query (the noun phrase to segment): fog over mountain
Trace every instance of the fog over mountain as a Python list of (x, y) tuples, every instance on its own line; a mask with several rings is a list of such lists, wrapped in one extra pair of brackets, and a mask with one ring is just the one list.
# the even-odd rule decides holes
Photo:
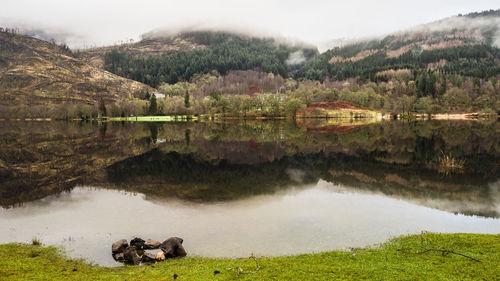
[(480, 36), (479, 32), (491, 32), (492, 38), (492, 45), (500, 48), (500, 17), (486, 16), (479, 17), (465, 16), (460, 15), (444, 19), (439, 21), (417, 26), (407, 31), (437, 32), (456, 30), (469, 30), (478, 32), (477, 36)]
[[(500, 48), (500, 17), (491, 15), (489, 16), (481, 16), (477, 17), (471, 16), (455, 15), (440, 20), (414, 26), (404, 30), (395, 31), (392, 35), (401, 36), (410, 33), (419, 33), (450, 32), (454, 30), (467, 30), (469, 37), (477, 37), (477, 39), (481, 39), (482, 35), (490, 33), (491, 35), (491, 42), (484, 42)], [(322, 50), (329, 49), (335, 47), (340, 47), (365, 41), (382, 39), (389, 34), (383, 34), (379, 36), (371, 36), (356, 38), (335, 39), (321, 43), (318, 47)]]
[(95, 0), (77, 1), (50, 0), (46, 1), (22, 0), (7, 0), (2, 2), (0, 13), (0, 26), (17, 27), (21, 31), (39, 38), (53, 38), (57, 41), (67, 43), (70, 47), (77, 48), (117, 44), (132, 40), (138, 41), (145, 32), (158, 29), (178, 31), (189, 27), (206, 29), (211, 28), (237, 29), (253, 35), (277, 35), (318, 45), (323, 42), (328, 42), (336, 38), (355, 38), (384, 35), (448, 17), (452, 15), (465, 14), (472, 12), (500, 8), (498, 1), (484, 0), (474, 1), (452, 0), (436, 1), (425, 0), (417, 2), (387, 0), (381, 1), (330, 1), (314, 0), (305, 2), (296, 0), (284, 2), (271, 0), (241, 1), (220, 0), (216, 1), (164, 1), (146, 0), (139, 3), (131, 0), (117, 1), (99, 1)]

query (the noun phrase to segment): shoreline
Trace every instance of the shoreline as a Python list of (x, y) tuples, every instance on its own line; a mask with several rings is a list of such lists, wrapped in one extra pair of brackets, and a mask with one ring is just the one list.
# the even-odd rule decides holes
[(497, 119), (499, 118), (498, 114), (488, 114), (476, 112), (469, 112), (467, 113), (443, 113), (431, 114), (430, 116), (426, 114), (415, 114), (415, 115), (417, 119), (434, 120), (492, 120)]
[(0, 118), (0, 121), (33, 121), (37, 122), (56, 121), (98, 121), (121, 122), (181, 122), (192, 121), (196, 122), (207, 121), (234, 120), (246, 121), (259, 120), (265, 121), (274, 120), (352, 120), (375, 120), (379, 121), (386, 120), (457, 120), (468, 121), (495, 120), (500, 118), (499, 114), (488, 114), (476, 112), (469, 112), (467, 113), (440, 113), (428, 115), (429, 114), (413, 114), (409, 115), (397, 114), (395, 115), (379, 113), (367, 116), (359, 115), (355, 116), (341, 115), (325, 115), (317, 116), (307, 115), (309, 116), (299, 115), (294, 118), (291, 116), (258, 116), (252, 115), (248, 116), (228, 115), (222, 115), (218, 114), (214, 115), (172, 115), (150, 116), (118, 117), (110, 117), (99, 119), (87, 119), (83, 120), (78, 118), (67, 120), (63, 119), (41, 118), (23, 118), (10, 119)]
[[(241, 280), (354, 280), (362, 279), (391, 280), (427, 279), (432, 280), (455, 279), (489, 280), (497, 277), (500, 260), (500, 234), (440, 234), (423, 232), (422, 234), (403, 236), (391, 239), (385, 243), (365, 248), (355, 248), (310, 254), (302, 254), (295, 256), (271, 257), (251, 257), (243, 259), (189, 257), (164, 261), (151, 265), (135, 266), (103, 267), (81, 260), (67, 258), (60, 248), (21, 244), (0, 244), (0, 274), (4, 280), (26, 280), (68, 279), (87, 280), (103, 279), (110, 280), (136, 280), (139, 275), (141, 280), (172, 280), (178, 277), (182, 280), (233, 280), (237, 278)], [(449, 251), (446, 255), (441, 251)]]

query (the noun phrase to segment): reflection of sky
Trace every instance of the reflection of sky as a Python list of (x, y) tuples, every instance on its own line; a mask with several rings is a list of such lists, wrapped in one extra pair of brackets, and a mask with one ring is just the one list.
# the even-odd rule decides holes
[[(500, 181), (496, 181), (488, 184), (488, 188), (487, 195), (483, 195), (488, 198), (485, 200), (468, 200), (468, 198), (448, 198), (444, 195), (438, 198), (434, 198), (430, 196), (413, 197), (408, 195), (391, 195), (389, 196), (395, 199), (400, 199), (415, 204), (453, 213), (466, 214), (489, 214), (487, 215), (497, 217), (500, 213)], [(331, 191), (340, 193), (347, 192), (362, 193), (375, 195), (378, 194), (382, 195), (383, 193), (379, 191), (365, 190), (350, 186), (340, 185), (334, 185), (320, 180), (319, 185)]]
[(259, 255), (280, 255), (322, 251), (340, 248), (364, 246), (385, 241), (390, 237), (423, 231), (451, 232), (500, 233), (500, 219), (458, 215), (421, 206), (380, 195), (355, 193), (343, 187), (321, 181), (316, 185), (307, 188), (293, 189), (273, 195), (262, 195), (243, 200), (213, 204), (199, 204), (170, 200), (152, 202), (145, 200), (143, 195), (103, 189), (77, 188), (67, 195), (36, 201), (14, 209), (0, 209), (0, 243), (30, 241), (32, 237), (38, 237), (46, 244), (63, 244), (71, 256), (82, 257), (106, 265), (114, 265), (110, 253), (110, 244), (116, 240), (124, 238), (131, 239), (135, 234), (145, 239), (150, 238), (162, 241), (171, 236), (181, 236), (190, 255), (211, 256), (248, 256), (252, 253)]

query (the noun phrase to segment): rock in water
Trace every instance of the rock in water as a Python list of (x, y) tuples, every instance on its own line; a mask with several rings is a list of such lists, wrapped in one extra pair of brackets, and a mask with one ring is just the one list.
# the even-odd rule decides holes
[(158, 249), (160, 247), (161, 243), (161, 242), (155, 240), (149, 239), (147, 239), (144, 244), (143, 249)]
[(138, 250), (142, 250), (145, 242), (143, 239), (137, 237), (133, 238), (130, 242), (130, 245), (135, 247)]
[(140, 263), (140, 258), (137, 254), (137, 250), (136, 250), (135, 246), (130, 246), (126, 248), (124, 252), (124, 262), (128, 264), (136, 265)]
[(144, 263), (152, 263), (156, 262), (156, 255), (149, 253), (148, 254), (147, 252), (142, 255), (141, 260)]
[(182, 245), (183, 241), (183, 239), (178, 237), (171, 237), (163, 242), (162, 244), (161, 242), (160, 248), (165, 254), (165, 258), (170, 258), (183, 257), (187, 255), (186, 251)]
[(119, 253), (123, 253), (125, 249), (129, 246), (127, 240), (123, 239), (118, 241), (117, 241), (112, 244), (112, 253), (115, 254)]
[(162, 252), (158, 252), (156, 255), (156, 260), (160, 261), (165, 260), (165, 254)]

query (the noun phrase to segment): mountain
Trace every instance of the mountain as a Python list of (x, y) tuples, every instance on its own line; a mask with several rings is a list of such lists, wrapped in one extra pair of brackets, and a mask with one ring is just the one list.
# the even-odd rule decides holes
[(323, 80), (327, 78), (340, 81), (350, 78), (357, 78), (361, 80), (386, 81), (398, 76), (404, 76), (411, 72), (412, 77), (418, 72), (434, 70), (449, 74), (456, 74), (469, 77), (490, 78), (500, 74), (500, 10), (492, 10), (479, 13), (455, 16), (389, 35), (379, 39), (361, 40), (331, 49), (321, 54), (313, 47), (302, 44), (291, 44), (272, 38), (261, 38), (229, 32), (198, 31), (184, 32), (174, 35), (159, 32), (146, 34), (140, 42), (82, 51), (83, 56), (90, 62), (118, 75), (156, 87), (163, 83), (173, 84), (182, 81), (189, 81), (193, 76), (210, 72), (214, 70), (223, 75), (231, 71), (255, 69), (265, 72), (277, 74), (283, 77), (293, 77), (297, 79)]
[[(352, 77), (358, 77), (362, 80), (368, 79), (375, 81), (391, 79), (397, 70), (408, 70), (412, 71), (437, 70), (446, 73), (482, 78), (492, 77), (500, 74), (500, 20), (500, 10), (491, 10), (486, 12), (455, 16), (435, 22), (419, 26), (412, 29), (392, 34), (380, 39), (362, 40), (328, 50), (308, 63), (296, 74), (296, 78), (302, 78), (320, 80), (327, 78), (334, 80), (342, 80)], [(406, 73), (398, 73), (402, 76)]]
[(2, 31), (0, 35), (0, 105), (4, 106), (35, 105), (74, 104), (94, 104), (101, 99), (108, 103), (129, 98), (148, 87), (138, 82), (123, 78), (89, 64), (85, 62), (75, 54), (69, 48), (23, 35)]
[[(44, 117), (62, 119), (99, 116), (95, 103), (103, 99), (109, 106), (108, 111), (101, 109), (100, 113), (115, 117), (122, 116), (157, 114), (233, 114), (244, 116), (249, 112), (257, 112), (266, 116), (287, 116), (297, 108), (320, 110), (323, 102), (346, 102), (356, 107), (408, 116), (414, 113), (426, 114), (472, 112), (499, 113), (500, 69), (500, 10), (455, 16), (376, 39), (360, 40), (337, 47), (320, 54), (316, 47), (286, 40), (225, 31), (186, 31), (178, 33), (150, 32), (139, 42), (130, 42), (121, 45), (73, 51), (66, 47), (0, 29), (0, 118), (9, 119)], [(153, 90), (164, 95), (158, 102), (158, 110), (154, 112), (148, 108), (147, 102)], [(78, 104), (67, 111), (66, 104)]]
[(112, 49), (108, 48), (91, 51), (84, 51), (84, 56), (91, 61), (98, 62), (103, 60), (105, 69), (118, 75), (142, 82), (154, 87), (162, 83), (175, 83), (181, 81), (188, 81), (197, 74), (203, 74), (215, 71), (223, 75), (233, 70), (247, 70), (258, 69), (264, 72), (278, 74), (284, 77), (288, 77), (304, 63), (319, 54), (317, 48), (301, 44), (293, 44), (272, 38), (261, 38), (240, 34), (226, 32), (194, 31), (192, 32), (184, 32), (176, 35), (154, 34), (148, 36), (138, 43), (129, 44)]

